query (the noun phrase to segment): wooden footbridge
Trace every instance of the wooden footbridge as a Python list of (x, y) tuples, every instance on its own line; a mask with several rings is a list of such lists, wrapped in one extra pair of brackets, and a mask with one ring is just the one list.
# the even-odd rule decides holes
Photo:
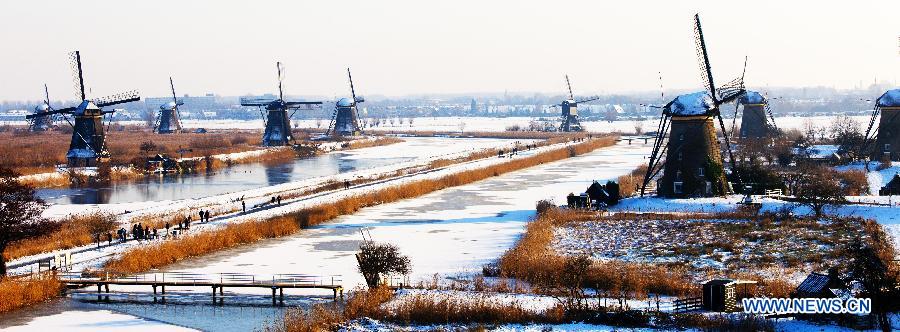
[(224, 295), (224, 288), (256, 288), (271, 289), (273, 304), (284, 298), (284, 289), (319, 289), (332, 290), (334, 299), (343, 298), (343, 289), (341, 276), (319, 276), (299, 274), (254, 275), (234, 273), (203, 274), (187, 272), (166, 272), (126, 275), (120, 275), (109, 273), (62, 272), (58, 274), (59, 280), (69, 288), (80, 288), (96, 286), (98, 294), (109, 293), (109, 285), (136, 286), (151, 286), (154, 296), (159, 292), (164, 295), (167, 287), (209, 287), (212, 292), (213, 301)]

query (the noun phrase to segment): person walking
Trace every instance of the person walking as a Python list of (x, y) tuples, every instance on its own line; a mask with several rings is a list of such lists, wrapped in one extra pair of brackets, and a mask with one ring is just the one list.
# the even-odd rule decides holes
[(277, 204), (280, 206), (282, 203), (282, 198), (279, 194), (277, 197), (276, 195), (277, 200)]
[(165, 231), (166, 229), (165, 235), (168, 236), (169, 234), (169, 230), (171, 226), (169, 222), (166, 222), (165, 225)]
[(241, 202), (242, 206), (242, 209), (243, 213), (246, 213), (246, 204), (244, 200), (242, 198)]
[(209, 210), (208, 209), (205, 213), (205, 218), (207, 223), (210, 222), (211, 214)]
[(204, 210), (201, 210), (198, 212), (199, 216), (199, 220), (201, 223), (204, 222), (204, 218), (205, 214)]

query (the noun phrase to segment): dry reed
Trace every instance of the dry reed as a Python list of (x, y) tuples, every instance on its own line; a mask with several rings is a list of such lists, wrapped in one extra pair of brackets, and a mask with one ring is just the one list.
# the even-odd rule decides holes
[(59, 229), (43, 236), (26, 239), (14, 242), (9, 245), (3, 253), (6, 261), (18, 258), (42, 253), (73, 248), (93, 243), (97, 240), (91, 233), (91, 225), (106, 220), (110, 220), (114, 217), (110, 215), (96, 213), (91, 215), (69, 217), (59, 223)]
[(50, 274), (40, 274), (22, 278), (0, 278), (0, 309), (0, 313), (4, 313), (46, 301), (58, 295), (63, 290), (63, 285), (58, 281), (56, 277)]

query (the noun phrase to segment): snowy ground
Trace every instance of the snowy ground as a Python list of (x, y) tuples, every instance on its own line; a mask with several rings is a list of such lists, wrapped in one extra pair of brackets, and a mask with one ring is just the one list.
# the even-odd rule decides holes
[[(534, 204), (537, 200), (551, 198), (561, 202), (569, 192), (581, 192), (594, 180), (606, 180), (625, 174), (644, 162), (650, 146), (622, 143), (617, 146), (601, 149), (588, 154), (511, 173), (470, 184), (443, 190), (417, 198), (368, 208), (290, 237), (275, 239), (183, 261), (166, 269), (207, 274), (229, 272), (254, 274), (303, 273), (322, 275), (341, 275), (345, 288), (350, 289), (364, 282), (355, 270), (354, 254), (360, 241), (359, 229), (367, 229), (375, 240), (396, 243), (403, 253), (411, 257), (413, 265), (413, 279), (430, 279), (435, 272), (445, 276), (479, 272), (483, 264), (494, 260), (520, 236), (527, 221), (533, 216)], [(279, 208), (264, 211), (266, 216), (315, 203), (311, 201), (298, 201)], [(226, 294), (266, 295), (270, 290), (226, 289)], [(458, 169), (479, 168), (505, 159), (491, 158), (474, 164), (460, 165)], [(253, 217), (236, 215), (203, 227), (210, 227)], [(150, 288), (112, 287), (117, 291), (146, 294)], [(186, 287), (168, 291), (204, 294), (210, 290)], [(307, 294), (328, 295), (321, 291), (286, 291), (287, 295)], [(339, 195), (365, 192), (371, 188), (359, 188), (343, 192)], [(199, 320), (211, 319), (208, 314), (200, 314)], [(127, 306), (117, 306), (116, 311), (128, 311)], [(98, 264), (103, 259), (91, 260), (90, 266)], [(127, 312), (140, 316), (140, 312)]]

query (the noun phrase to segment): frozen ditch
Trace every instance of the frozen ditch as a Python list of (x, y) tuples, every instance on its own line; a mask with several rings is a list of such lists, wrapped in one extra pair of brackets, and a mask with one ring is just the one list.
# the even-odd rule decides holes
[[(646, 145), (621, 143), (592, 153), (507, 174), (464, 186), (447, 189), (414, 199), (368, 208), (290, 237), (270, 240), (181, 262), (167, 269), (209, 274), (222, 272), (256, 274), (301, 273), (320, 275), (341, 275), (346, 290), (364, 283), (356, 271), (354, 253), (360, 241), (359, 229), (367, 229), (375, 240), (396, 243), (403, 253), (410, 256), (413, 266), (412, 280), (430, 279), (435, 273), (446, 276), (479, 272), (482, 265), (499, 257), (523, 232), (525, 223), (532, 217), (536, 200), (551, 198), (562, 203), (568, 192), (581, 192), (594, 180), (606, 180), (625, 174), (644, 162), (650, 148)], [(280, 311), (276, 309), (246, 315), (246, 307), (213, 307), (201, 303), (190, 306), (201, 308), (190, 311), (173, 304), (168, 310), (164, 306), (133, 303), (151, 292), (149, 287), (112, 287), (113, 290), (129, 292), (122, 300), (104, 304), (90, 304), (91, 307), (119, 312), (192, 328), (238, 330), (248, 325), (226, 326), (216, 320), (228, 315), (240, 315), (242, 322), (257, 326), (277, 317)], [(226, 289), (226, 295), (250, 298), (269, 296), (270, 290)], [(204, 288), (182, 288), (169, 290), (190, 296), (194, 294), (206, 301), (211, 290)], [(330, 297), (330, 292), (287, 290), (285, 295), (312, 295), (311, 300), (320, 297)], [(97, 297), (89, 290), (74, 297), (88, 299)]]

